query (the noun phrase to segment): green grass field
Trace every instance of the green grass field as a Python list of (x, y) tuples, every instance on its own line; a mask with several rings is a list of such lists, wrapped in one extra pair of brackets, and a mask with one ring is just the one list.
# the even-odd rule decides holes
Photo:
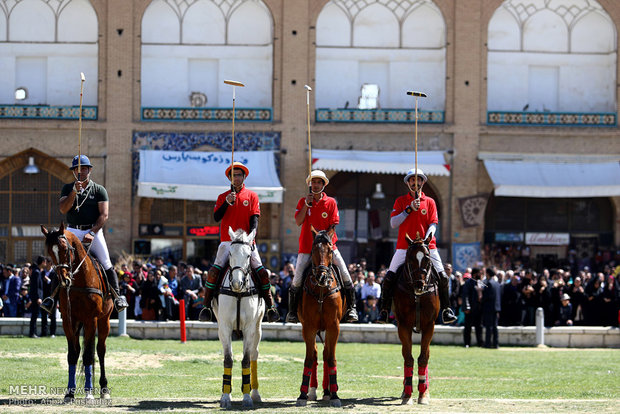
[[(508, 411), (545, 412), (549, 411), (620, 412), (620, 349), (566, 349), (505, 347), (495, 350), (434, 345), (431, 349), (430, 374), (431, 410), (450, 412), (504, 412)], [(222, 374), (222, 351), (219, 341), (190, 341), (184, 344), (171, 340), (141, 340), (113, 337), (108, 340), (106, 364), (113, 407), (100, 408), (104, 411), (164, 410), (197, 411), (218, 408)], [(340, 343), (337, 349), (339, 393), (344, 409), (375, 412), (403, 409), (398, 398), (402, 390), (403, 363), (399, 345)], [(13, 397), (36, 399), (30, 408), (55, 411), (62, 408), (45, 408), (36, 404), (46, 395), (15, 395), (10, 386), (66, 387), (66, 342), (64, 337), (35, 339), (16, 337), (0, 337), (0, 411), (25, 409), (8, 404)], [(265, 401), (258, 411), (294, 410), (294, 403), (299, 393), (305, 347), (303, 343), (262, 341), (258, 369), (261, 395)], [(240, 355), (243, 343), (234, 342), (235, 364), (233, 371), (233, 402), (239, 405), (241, 380)], [(335, 410), (317, 403), (304, 410), (318, 409), (322, 412)], [(94, 384), (98, 386), (98, 365)], [(83, 377), (78, 379), (78, 386), (83, 386)], [(407, 408), (418, 410), (427, 408), (414, 406)], [(190, 405), (178, 401), (192, 401)], [(414, 345), (414, 356), (419, 348)]]

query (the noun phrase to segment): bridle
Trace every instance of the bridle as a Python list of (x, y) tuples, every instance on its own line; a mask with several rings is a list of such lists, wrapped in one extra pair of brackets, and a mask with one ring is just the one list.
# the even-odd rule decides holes
[[(233, 273), (236, 269), (237, 270), (241, 271), (243, 275), (241, 289), (241, 291), (248, 290), (249, 288), (249, 277), (251, 270), (251, 259), (250, 261), (251, 254), (248, 254), (243, 262), (247, 263), (243, 266), (231, 266), (229, 273), (229, 285), (232, 289)], [(231, 246), (235, 244), (247, 245), (253, 250), (253, 245), (249, 243), (242, 240), (235, 240), (231, 242)]]
[[(427, 293), (433, 292), (435, 290), (434, 286), (431, 282), (432, 266), (432, 262), (430, 258), (430, 253), (427, 246), (421, 241), (416, 241), (409, 246), (406, 257), (407, 283), (413, 285), (413, 291), (416, 296), (421, 296)], [(411, 254), (410, 249), (414, 248), (415, 246), (417, 249), (415, 256), (419, 264), (418, 268), (414, 270), (411, 265)]]
[[(77, 274), (84, 262), (92, 245), (89, 245), (86, 253), (78, 266), (74, 270), (74, 260), (76, 253), (76, 248), (72, 246), (64, 234), (60, 234), (57, 238), (59, 242), (52, 245), (51, 249), (54, 254), (57, 263), (51, 267), (59, 278), (61, 286), (68, 288), (71, 286), (74, 279), (74, 275)], [(61, 258), (59, 253), (61, 241), (65, 249), (65, 261), (61, 263)], [(56, 269), (66, 269), (66, 276), (61, 277), (61, 272), (56, 271)]]
[[(333, 279), (333, 272), (331, 267), (332, 261), (331, 256), (328, 265), (321, 264), (317, 265), (312, 264), (311, 273), (312, 276), (319, 287), (328, 287)], [(321, 244), (325, 243), (327, 246), (331, 255), (333, 245), (326, 232), (321, 230), (314, 239), (312, 251), (314, 251), (321, 248)]]

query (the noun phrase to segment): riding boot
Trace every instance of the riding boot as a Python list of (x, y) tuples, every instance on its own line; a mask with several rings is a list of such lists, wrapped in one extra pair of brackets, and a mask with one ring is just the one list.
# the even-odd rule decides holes
[(217, 286), (221, 269), (219, 266), (213, 265), (209, 270), (207, 276), (207, 280), (205, 284), (205, 294), (203, 303), (204, 307), (201, 311), (199, 315), (199, 320), (204, 322), (212, 320), (212, 314), (211, 303), (214, 293), (218, 286)]
[(286, 317), (286, 322), (291, 323), (299, 323), (298, 314), (298, 308), (300, 293), (300, 288), (297, 288), (291, 285), (289, 291), (289, 300), (288, 304), (289, 306), (288, 313)]
[(448, 275), (443, 271), (439, 273), (439, 290), (440, 306), (442, 310), (442, 322), (445, 324), (449, 324), (455, 322), (457, 319), (449, 305), (450, 305), (449, 294), (449, 284), (450, 280)]
[(396, 279), (396, 274), (388, 270), (382, 283), (381, 296), (381, 310), (378, 318), (376, 322), (384, 324), (388, 323), (389, 317), (391, 310), (392, 301), (394, 286)]
[(344, 317), (347, 323), (353, 323), (358, 322), (358, 316), (356, 308), (356, 299), (355, 290), (352, 284), (350, 283), (344, 285), (344, 294), (346, 299), (347, 307)]
[(58, 278), (55, 276), (51, 278), (51, 296), (44, 299), (41, 303), (40, 308), (52, 316), (54, 310), (54, 306), (57, 300), (58, 292), (57, 288), (59, 283)]
[(274, 304), (273, 299), (271, 293), (271, 286), (269, 278), (270, 275), (268, 270), (261, 265), (256, 271), (260, 279), (260, 288), (261, 296), (265, 300), (267, 321), (270, 322), (277, 322), (281, 319), (278, 311)]
[(129, 306), (124, 296), (121, 296), (120, 294), (117, 275), (113, 267), (109, 269), (105, 270), (105, 273), (109, 284), (114, 293), (115, 298), (114, 300), (114, 304), (117, 311), (119, 313), (126, 309)]

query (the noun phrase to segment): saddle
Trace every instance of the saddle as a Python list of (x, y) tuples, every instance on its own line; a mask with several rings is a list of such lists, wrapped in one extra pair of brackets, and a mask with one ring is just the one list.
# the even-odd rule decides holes
[(92, 287), (77, 287), (71, 286), (71, 290), (79, 292), (89, 293), (96, 294), (100, 296), (104, 299), (112, 296), (112, 290), (105, 275), (105, 270), (99, 260), (93, 255), (87, 247), (87, 253), (93, 264), (98, 277), (99, 277), (103, 291)]

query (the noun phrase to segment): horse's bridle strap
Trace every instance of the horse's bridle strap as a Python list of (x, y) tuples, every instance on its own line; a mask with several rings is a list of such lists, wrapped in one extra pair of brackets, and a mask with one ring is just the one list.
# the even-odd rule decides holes
[(248, 290), (244, 292), (237, 293), (228, 288), (224, 287), (220, 288), (219, 293), (222, 294), (229, 296), (236, 297), (247, 297), (257, 295), (259, 293), (257, 289), (253, 287)]

